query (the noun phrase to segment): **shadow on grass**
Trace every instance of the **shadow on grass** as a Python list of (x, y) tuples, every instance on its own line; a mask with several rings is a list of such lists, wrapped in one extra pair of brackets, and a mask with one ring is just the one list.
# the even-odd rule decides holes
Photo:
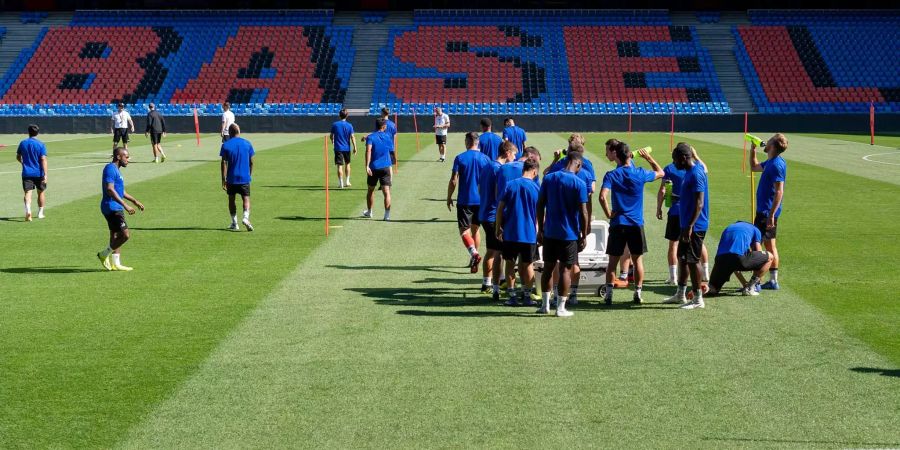
[(347, 291), (355, 292), (372, 299), (378, 304), (392, 306), (451, 308), (456, 307), (479, 306), (497, 306), (496, 310), (465, 311), (453, 310), (449, 311), (405, 310), (396, 311), (401, 315), (444, 317), (483, 317), (538, 316), (533, 313), (533, 308), (511, 308), (496, 304), (490, 298), (468, 288), (346, 288)]
[(900, 370), (896, 369), (884, 369), (878, 368), (858, 367), (854, 367), (849, 370), (859, 373), (874, 373), (879, 374), (882, 376), (891, 377), (895, 377), (900, 378)]
[[(392, 218), (389, 222), (398, 223), (416, 223), (420, 224), (443, 223), (456, 223), (456, 220), (445, 220), (437, 218), (425, 219), (396, 219)], [(325, 217), (288, 216), (282, 216), (275, 219), (282, 220), (305, 221), (324, 221)], [(382, 222), (377, 212), (376, 215), (371, 218), (364, 218), (360, 216), (348, 217), (330, 217), (329, 220), (362, 220)]]
[[(303, 191), (325, 191), (325, 187), (320, 185), (318, 186), (290, 185), (263, 185), (259, 188), (287, 189), (291, 189)], [(361, 192), (367, 190), (364, 188), (360, 188), (350, 187), (340, 188), (336, 186), (329, 187), (329, 191), (356, 191)]]
[[(478, 288), (480, 287), (480, 282), (475, 278), (470, 278), (466, 279), (462, 278), (423, 278), (425, 279), (415, 280), (411, 283), (418, 284), (425, 284), (440, 283), (453, 284), (466, 285)], [(468, 268), (465, 268), (465, 272), (463, 272), (461, 268), (461, 274), (468, 272)]]
[[(323, 217), (317, 217), (295, 216), (281, 216), (275, 218), (278, 220), (301, 221), (323, 221), (326, 219)], [(361, 217), (329, 217), (329, 220), (351, 220), (362, 219)], [(369, 218), (365, 220), (370, 220)]]
[(149, 231), (231, 231), (226, 228), (194, 227), (131, 227), (132, 230)]
[(401, 310), (396, 312), (399, 315), (432, 317), (469, 317), (473, 318), (488, 317), (532, 317), (537, 318), (550, 316), (528, 313), (519, 313), (508, 311), (436, 311), (414, 310)]
[(351, 265), (328, 265), (325, 267), (347, 270), (385, 270), (408, 271), (423, 271), (456, 274), (460, 274), (465, 273), (461, 270), (455, 271), (437, 267), (419, 266), (403, 266), (373, 265), (349, 266)]
[(15, 268), (4, 268), (0, 269), (0, 272), (18, 274), (62, 274), (81, 273), (108, 272), (103, 269), (90, 269), (74, 267), (17, 267)]
[(15, 222), (25, 222), (24, 217), (0, 217), (0, 221)]
[(708, 441), (734, 442), (755, 443), (784, 444), (826, 445), (837, 447), (844, 447), (853, 446), (883, 448), (895, 448), (898, 443), (884, 443), (872, 442), (850, 441), (805, 440), (781, 439), (751, 438), (729, 437), (704, 437), (703, 440)]

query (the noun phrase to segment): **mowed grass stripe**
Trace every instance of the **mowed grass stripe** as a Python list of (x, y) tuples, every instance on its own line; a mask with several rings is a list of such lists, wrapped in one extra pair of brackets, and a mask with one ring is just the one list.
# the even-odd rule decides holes
[[(530, 310), (499, 307), (476, 294), (479, 280), (464, 269), (465, 255), (456, 236), (454, 216), (442, 202), (449, 164), (435, 164), (431, 145), (395, 177), (394, 222), (350, 221), (291, 274), (221, 345), (186, 383), (120, 444), (126, 448), (217, 447), (613, 447), (638, 444), (649, 447), (896, 446), (899, 442), (896, 379), (850, 370), (856, 367), (886, 367), (887, 361), (847, 335), (829, 319), (787, 289), (758, 299), (731, 297), (711, 300), (706, 311), (683, 312), (657, 303), (670, 290), (656, 280), (646, 283), (648, 306), (605, 309), (588, 297), (571, 321), (533, 316)], [(560, 137), (532, 136), (533, 143), (556, 145)], [(658, 274), (662, 260), (661, 244), (650, 263)], [(450, 136), (450, 149), (461, 149), (460, 136)]]
[[(253, 233), (228, 233), (223, 230), (230, 220), (219, 181), (219, 163), (199, 162), (194, 167), (142, 182), (136, 182), (146, 165), (132, 165), (124, 170), (128, 191), (144, 202), (148, 210), (127, 218), (134, 234), (123, 250), (123, 262), (136, 268), (132, 273), (102, 273), (94, 254), (105, 245), (108, 233), (98, 207), (99, 171), (77, 186), (92, 190), (90, 196), (53, 208), (48, 219), (31, 223), (6, 222), (0, 240), (4, 252), (0, 279), (4, 292), (0, 299), (2, 339), (0, 345), (0, 447), (108, 447), (195, 371), (218, 342), (287, 274), (322, 241), (323, 228), (318, 221), (288, 220), (309, 215), (321, 216), (324, 204), (321, 137), (298, 145), (296, 135), (260, 135), (255, 141), (261, 147), (276, 147), (258, 153), (253, 186)], [(332, 213), (338, 218), (356, 211), (362, 192), (358, 189), (331, 194)], [(365, 184), (358, 174), (355, 183)], [(361, 169), (361, 159), (353, 163)]]
[[(110, 137), (74, 135), (75, 139), (48, 143), (48, 162), (50, 170), (48, 175), (47, 206), (48, 219), (53, 220), (54, 208), (75, 200), (95, 195), (99, 205), (100, 181), (103, 165), (110, 161), (111, 141)], [(156, 178), (179, 171), (193, 168), (200, 164), (218, 160), (221, 141), (217, 135), (204, 135), (201, 140), (201, 147), (197, 147), (194, 135), (170, 135), (162, 142), (169, 159), (165, 164), (153, 164), (150, 147), (142, 137), (135, 139), (130, 147), (131, 165), (123, 173), (128, 185)], [(11, 161), (0, 166), (0, 181), (0, 216), (15, 221), (22, 220), (24, 213), (21, 182), (21, 165), (15, 161), (15, 146), (9, 155)], [(283, 145), (288, 142), (314, 142), (322, 136), (306, 134), (270, 134), (248, 135), (258, 151)], [(36, 197), (32, 200), (32, 207), (37, 208)], [(210, 182), (219, 182), (217, 176)], [(57, 156), (57, 151), (66, 153)]]

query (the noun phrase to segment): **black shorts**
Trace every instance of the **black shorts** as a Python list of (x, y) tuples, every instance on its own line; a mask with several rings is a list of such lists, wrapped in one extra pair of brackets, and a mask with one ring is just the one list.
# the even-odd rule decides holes
[(240, 195), (243, 197), (250, 196), (250, 184), (226, 184), (226, 192), (230, 195)]
[(150, 132), (149, 134), (150, 140), (152, 145), (160, 144), (162, 139), (162, 133)]
[(379, 182), (382, 187), (389, 187), (392, 185), (391, 174), (391, 167), (379, 169), (371, 169), (372, 175), (367, 176), (367, 185), (370, 187), (375, 187)]
[(515, 242), (508, 242), (504, 241), (502, 244), (503, 248), (502, 253), (504, 260), (515, 261), (517, 260), (521, 263), (531, 263), (534, 261), (536, 250), (536, 244)]
[(23, 177), (22, 182), (23, 190), (28, 191), (36, 189), (40, 191), (46, 190), (47, 184), (42, 177)]
[(757, 212), (754, 222), (754, 226), (759, 230), (762, 235), (764, 240), (776, 239), (777, 233), (778, 217), (775, 217), (774, 220), (775, 227), (771, 229), (766, 229), (767, 223), (767, 215), (760, 212)]
[(688, 264), (696, 264), (700, 262), (703, 248), (703, 242), (705, 238), (706, 231), (695, 231), (690, 238), (690, 242), (679, 241), (677, 249), (677, 256), (679, 261)]
[(124, 144), (126, 144), (130, 141), (129, 134), (129, 130), (126, 128), (115, 128), (114, 131), (113, 141), (116, 145), (121, 139)]
[(749, 251), (743, 255), (729, 254), (716, 255), (714, 266), (710, 276), (709, 285), (718, 290), (729, 280), (732, 273), (739, 271), (756, 271), (763, 267), (768, 261), (768, 253), (764, 251)]
[(435, 140), (437, 145), (442, 145), (446, 144), (447, 140), (447, 136), (445, 135), (435, 135)]
[(229, 140), (230, 136), (228, 135), (222, 135), (222, 143), (224, 143)]
[(107, 222), (109, 231), (115, 232), (127, 230), (128, 226), (125, 219), (125, 215), (124, 211), (114, 211), (108, 214), (103, 214)]
[(477, 225), (481, 224), (478, 218), (480, 206), (478, 205), (463, 205), (457, 204), (457, 218), (458, 226), (461, 232), (470, 229), (472, 224)]
[(345, 165), (351, 163), (351, 151), (344, 151), (334, 150), (334, 161), (335, 165)]
[(543, 241), (543, 260), (545, 264), (552, 262), (558, 262), (563, 265), (570, 266), (576, 264), (578, 257), (578, 240), (569, 241), (565, 240), (559, 240), (545, 237)]
[(647, 252), (647, 245), (643, 226), (626, 226), (619, 225), (610, 227), (607, 244), (606, 255), (619, 256), (623, 255), (626, 245), (633, 256), (641, 255)]
[(495, 233), (495, 222), (485, 222), (482, 224), (486, 237), (486, 247), (488, 250), (499, 251), (503, 251), (503, 246), (502, 242), (497, 239)]
[(680, 215), (669, 215), (667, 219), (665, 233), (665, 239), (669, 241), (678, 241), (680, 237)]

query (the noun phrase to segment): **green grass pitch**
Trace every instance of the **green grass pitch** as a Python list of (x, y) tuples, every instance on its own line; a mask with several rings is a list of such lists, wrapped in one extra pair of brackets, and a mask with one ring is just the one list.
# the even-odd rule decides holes
[[(595, 296), (584, 297), (571, 320), (535, 316), (530, 309), (499, 307), (478, 294), (480, 279), (463, 267), (468, 259), (456, 233), (455, 216), (444, 204), (451, 163), (439, 164), (431, 135), (422, 134), (418, 153), (414, 135), (401, 134), (391, 223), (356, 218), (364, 207), (365, 177), (362, 152), (353, 159), (353, 188), (330, 191), (330, 236), (325, 238), (323, 135), (246, 134), (258, 151), (252, 188), (254, 232), (228, 233), (226, 199), (219, 185), (217, 137), (171, 136), (164, 142), (170, 161), (152, 165), (148, 141), (139, 136), (131, 146), (132, 164), (123, 171), (128, 192), (144, 202), (148, 210), (128, 218), (134, 237), (123, 249), (122, 262), (135, 268), (131, 273), (102, 272), (94, 254), (105, 245), (107, 230), (99, 211), (100, 175), (110, 149), (108, 135), (46, 135), (50, 166), (47, 219), (23, 222), (19, 168), (13, 154), (20, 135), (0, 137), (0, 226), (0, 447), (239, 448), (334, 447), (665, 447), (669, 448), (796, 447), (900, 447), (900, 248), (899, 244), (900, 138), (879, 137), (874, 148), (862, 136), (789, 135), (788, 177), (779, 237), (782, 290), (751, 298), (728, 296), (708, 300), (705, 311), (681, 311), (659, 302), (673, 290), (661, 283), (666, 274), (662, 223), (654, 218), (656, 183), (645, 192), (645, 213), (649, 243), (644, 306), (629, 307), (630, 292), (617, 291), (615, 308), (602, 307)], [(710, 167), (712, 228), (707, 242), (712, 252), (725, 224), (750, 218), (749, 178), (741, 172), (741, 136), (733, 133), (675, 135), (693, 144)], [(602, 156), (601, 143), (612, 136), (657, 149), (652, 155), (666, 164), (669, 135), (656, 133), (587, 133), (587, 148), (600, 178), (611, 166)], [(568, 134), (530, 133), (529, 143), (540, 148), (546, 163)], [(463, 150), (462, 133), (450, 133), (449, 158)], [(376, 197), (375, 218), (382, 214), (380, 195)]]

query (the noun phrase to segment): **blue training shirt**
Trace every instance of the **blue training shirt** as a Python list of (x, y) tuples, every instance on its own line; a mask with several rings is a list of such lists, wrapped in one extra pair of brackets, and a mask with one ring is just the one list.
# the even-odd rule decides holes
[(685, 170), (678, 169), (674, 164), (666, 165), (663, 170), (665, 174), (662, 179), (665, 181), (670, 181), (671, 183), (669, 187), (672, 191), (672, 202), (667, 214), (670, 216), (678, 216), (680, 210), (679, 201), (682, 182), (685, 174)]
[(479, 182), (479, 194), (481, 202), (479, 212), (479, 220), (483, 223), (491, 223), (495, 222), (498, 203), (497, 183), (497, 178), (501, 164), (496, 161), (489, 161), (487, 165), (483, 168)]
[(376, 132), (371, 134), (366, 137), (366, 145), (372, 146), (369, 168), (374, 170), (387, 168), (391, 166), (392, 162), (390, 154), (394, 152), (393, 139), (391, 135), (386, 131), (382, 132)]
[(478, 142), (479, 149), (483, 153), (492, 161), (496, 160), (498, 157), (499, 148), (503, 141), (501, 138), (492, 132), (484, 132), (479, 137), (479, 144)]
[(515, 144), (517, 149), (516, 159), (521, 158), (524, 148), (524, 143), (526, 142), (527, 138), (525, 130), (515, 125), (504, 128), (502, 135), (503, 139), (508, 140)]
[(101, 184), (102, 197), (100, 205), (101, 211), (105, 216), (115, 211), (121, 211), (125, 208), (110, 196), (107, 191), (107, 186), (110, 182), (114, 184), (114, 188), (119, 197), (124, 199), (125, 190), (124, 187), (124, 179), (115, 163), (109, 163), (104, 168), (102, 176), (102, 186)]
[(612, 194), (612, 210), (615, 214), (610, 222), (610, 226), (640, 226), (644, 225), (643, 214), (643, 202), (644, 184), (655, 180), (655, 172), (629, 164), (620, 166), (613, 170), (606, 173), (602, 182), (602, 188), (610, 189)]
[(521, 161), (514, 161), (512, 162), (501, 165), (496, 178), (497, 193), (498, 197), (504, 192), (508, 183), (518, 178), (522, 177), (524, 163)]
[(682, 182), (682, 188), (679, 194), (680, 198), (679, 205), (680, 227), (683, 229), (689, 226), (695, 212), (696, 206), (695, 194), (699, 192), (703, 192), (704, 198), (702, 210), (694, 226), (694, 231), (707, 231), (709, 223), (709, 201), (708, 178), (702, 166), (696, 163), (692, 168), (686, 170), (685, 176)]
[(754, 243), (761, 243), (762, 239), (762, 235), (758, 228), (751, 224), (743, 221), (738, 221), (728, 226), (722, 232), (716, 255), (730, 254), (743, 255), (750, 250), (750, 246)]
[(30, 137), (21, 141), (17, 149), (17, 154), (21, 156), (22, 160), (22, 178), (40, 178), (44, 176), (43, 168), (41, 164), (41, 158), (47, 156), (46, 147), (41, 141), (34, 137)]
[[(587, 185), (588, 192), (589, 194), (593, 193), (592, 185), (596, 180), (594, 168), (591, 162), (585, 157), (583, 157), (583, 163), (582, 167), (576, 175), (580, 179)], [(548, 175), (565, 169), (568, 162), (567, 158), (563, 158), (551, 165), (551, 166), (547, 174)]]
[(351, 149), (351, 137), (354, 133), (353, 125), (345, 120), (340, 120), (333, 123), (331, 129), (331, 133), (333, 138), (334, 151), (349, 152)]
[(239, 136), (230, 139), (221, 145), (220, 156), (227, 162), (226, 183), (234, 185), (242, 185), (251, 183), (250, 164), (250, 160), (255, 154), (252, 144), (247, 140)]
[[(774, 158), (761, 163), (763, 170), (757, 189), (757, 212), (768, 215), (774, 203), (775, 193), (775, 188), (774, 184), (777, 182), (785, 182), (786, 176), (786, 161), (779, 155)], [(781, 212), (781, 204), (775, 213), (775, 217), (779, 217)]]
[(561, 240), (570, 241), (579, 239), (581, 227), (581, 204), (588, 203), (588, 187), (575, 173), (564, 170), (551, 173), (545, 176), (540, 189), (540, 198), (544, 200), (545, 210), (543, 233), (545, 237)]
[(481, 201), (480, 197), (479, 186), (482, 171), (490, 162), (484, 154), (476, 150), (466, 150), (455, 157), (453, 164), (452, 173), (459, 174), (459, 178), (457, 200), (458, 205), (470, 206), (475, 205), (480, 205)]
[(500, 201), (504, 203), (503, 216), (504, 220), (503, 229), (503, 241), (508, 242), (514, 242), (532, 244), (536, 244), (536, 210), (539, 193), (539, 188), (531, 179), (525, 178), (521, 176), (509, 182), (500, 197)]

